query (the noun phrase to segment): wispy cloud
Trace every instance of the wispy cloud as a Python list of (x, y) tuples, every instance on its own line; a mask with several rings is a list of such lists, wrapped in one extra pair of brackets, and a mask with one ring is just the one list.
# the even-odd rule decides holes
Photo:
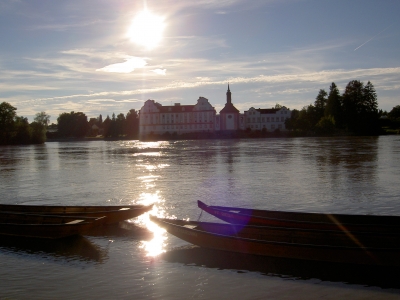
[(96, 70), (97, 71), (109, 72), (122, 73), (130, 73), (134, 71), (136, 69), (145, 67), (147, 63), (145, 59), (138, 57), (127, 57), (123, 63), (118, 63), (112, 64)]

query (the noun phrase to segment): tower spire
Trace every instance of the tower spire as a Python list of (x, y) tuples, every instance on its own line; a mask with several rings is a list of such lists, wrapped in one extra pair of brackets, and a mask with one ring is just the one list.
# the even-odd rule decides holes
[(228, 89), (226, 94), (227, 98), (227, 103), (231, 103), (231, 94), (229, 84), (228, 82)]

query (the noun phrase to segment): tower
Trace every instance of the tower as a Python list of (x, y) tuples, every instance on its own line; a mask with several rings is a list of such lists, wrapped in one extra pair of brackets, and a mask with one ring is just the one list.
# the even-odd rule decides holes
[(228, 84), (228, 89), (226, 93), (226, 103), (224, 107), (220, 112), (220, 130), (235, 130), (239, 129), (239, 110), (235, 108), (233, 104), (232, 103), (232, 95), (230, 90), (229, 83)]

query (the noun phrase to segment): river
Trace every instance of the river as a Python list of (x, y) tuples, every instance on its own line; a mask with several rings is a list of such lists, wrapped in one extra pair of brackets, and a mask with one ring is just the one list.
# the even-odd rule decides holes
[[(48, 142), (42, 145), (0, 147), (0, 203), (8, 204), (67, 205), (156, 204), (150, 214), (163, 216), (215, 222), (213, 217), (199, 211), (196, 201), (201, 200), (207, 204), (296, 211), (393, 215), (400, 215), (400, 136), (382, 136), (377, 137), (299, 138), (286, 138), (144, 142), (134, 141)], [(207, 299), (212, 298), (269, 299), (305, 298), (400, 299), (400, 285), (398, 274), (390, 275), (387, 271), (368, 268), (346, 270), (327, 264), (313, 265), (303, 262), (243, 256), (193, 247), (161, 230), (151, 222), (147, 214), (112, 229), (86, 236), (54, 242), (0, 238), (0, 299), (147, 299)]]

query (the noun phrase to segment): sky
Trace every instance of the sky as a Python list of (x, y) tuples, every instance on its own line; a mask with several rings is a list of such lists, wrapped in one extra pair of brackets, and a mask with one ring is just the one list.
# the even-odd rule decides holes
[(271, 108), (279, 104), (295, 110), (314, 103), (320, 89), (328, 90), (333, 81), (342, 93), (350, 80), (370, 81), (376, 89), (379, 109), (389, 111), (400, 103), (400, 1), (394, 0), (195, 0), (134, 1), (130, 0), (0, 0), (0, 102), (7, 102), (17, 108), (17, 115), (27, 117), (31, 122), (37, 113), (45, 111), (55, 124), (60, 113), (84, 112), (89, 118), (122, 113), (126, 114), (131, 109), (140, 110), (146, 100), (151, 99), (163, 105), (195, 105), (200, 96), (208, 99), (218, 113), (225, 105), (228, 82), (232, 93), (232, 102), (241, 113), (250, 108)]

